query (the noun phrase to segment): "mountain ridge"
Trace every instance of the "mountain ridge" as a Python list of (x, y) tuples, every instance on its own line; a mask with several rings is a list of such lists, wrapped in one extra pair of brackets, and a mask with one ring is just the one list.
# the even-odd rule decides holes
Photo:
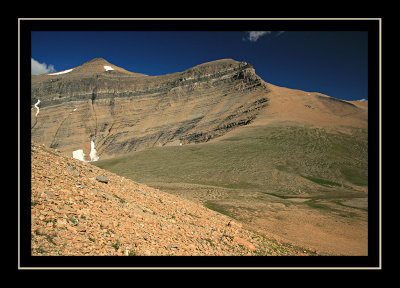
[(257, 75), (254, 68), (251, 64), (227, 58), (203, 63), (182, 71), (158, 76), (147, 76), (143, 74), (131, 72), (116, 66), (101, 58), (95, 58), (63, 74), (32, 76), (31, 106), (39, 102), (40, 112), (32, 107), (31, 122), (32, 140), (69, 153), (81, 149), (88, 156), (92, 140), (100, 157), (109, 157), (154, 146), (175, 145), (206, 142), (224, 135), (236, 129), (250, 125), (260, 125), (288, 121), (334, 127), (367, 127), (368, 106), (337, 99), (318, 93), (280, 87), (266, 82)]
[[(184, 71), (160, 76), (120, 77), (109, 77), (114, 71), (103, 71), (95, 76), (91, 74), (86, 77), (71, 77), (73, 72), (54, 76), (32, 77), (31, 103), (33, 104), (40, 100), (40, 113), (36, 115), (36, 111), (32, 110), (31, 121), (36, 123), (31, 131), (33, 140), (62, 150), (64, 146), (69, 146), (70, 153), (78, 149), (83, 149), (87, 155), (88, 139), (94, 138), (99, 155), (127, 152), (152, 145), (165, 145), (179, 141), (185, 143), (206, 141), (238, 126), (245, 125), (254, 119), (258, 110), (265, 106), (267, 101), (263, 93), (266, 87), (261, 79), (255, 73), (251, 65), (230, 59), (223, 59), (202, 64)], [(102, 59), (96, 59), (83, 66), (95, 66), (100, 68), (106, 64)], [(75, 145), (73, 137), (79, 137), (80, 147)]]

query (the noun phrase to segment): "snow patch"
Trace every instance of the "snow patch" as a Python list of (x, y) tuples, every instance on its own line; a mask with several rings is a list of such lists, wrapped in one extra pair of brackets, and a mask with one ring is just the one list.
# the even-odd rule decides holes
[(113, 70), (115, 69), (110, 66), (104, 66), (104, 69), (107, 71)]
[(93, 140), (91, 140), (91, 148), (90, 157), (91, 161), (97, 161), (99, 158), (96, 153), (97, 153), (96, 148), (95, 150), (95, 145)]
[(85, 160), (85, 155), (83, 151), (83, 149), (79, 149), (72, 152), (74, 158), (84, 162), (91, 162), (99, 160), (99, 158), (101, 157), (97, 156), (97, 152), (95, 148), (95, 145), (93, 140), (91, 140), (91, 150), (89, 155), (90, 157), (90, 161)]
[(35, 116), (36, 118), (39, 113), (40, 109), (37, 105), (41, 102), (40, 101), (39, 99), (35, 105), (34, 103), (34, 107), (38, 110), (37, 111)]
[(86, 162), (84, 158), (85, 156), (85, 155), (82, 149), (80, 149), (72, 152), (73, 156), (73, 158), (78, 159), (78, 160)]
[(361, 99), (356, 101), (363, 102), (368, 102), (368, 100), (366, 99)]
[(59, 72), (48, 74), (46, 75), (51, 75), (51, 76), (55, 75), (59, 75), (68, 73), (72, 71), (73, 69), (74, 68), (70, 69)]

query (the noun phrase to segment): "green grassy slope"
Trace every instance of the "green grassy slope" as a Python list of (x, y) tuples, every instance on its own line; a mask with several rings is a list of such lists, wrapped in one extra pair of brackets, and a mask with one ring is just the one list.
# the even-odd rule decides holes
[[(223, 192), (248, 191), (271, 194), (282, 197), (293, 197), (301, 194), (316, 197), (333, 198), (337, 197), (346, 198), (359, 195), (351, 188), (355, 185), (362, 186), (368, 186), (368, 133), (364, 130), (354, 130), (352, 134), (330, 133), (321, 128), (309, 128), (290, 126), (275, 127), (264, 126), (260, 127), (247, 127), (239, 134), (216, 141), (202, 144), (167, 147), (155, 147), (116, 158), (95, 162), (93, 164), (139, 182), (155, 186), (166, 191), (193, 190), (210, 190), (210, 186)], [(207, 192), (202, 195), (207, 198)]]

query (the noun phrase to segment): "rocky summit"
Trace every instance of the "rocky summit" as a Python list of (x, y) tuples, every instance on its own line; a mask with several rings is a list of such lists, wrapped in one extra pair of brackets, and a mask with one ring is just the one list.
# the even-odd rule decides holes
[(243, 228), (241, 224), (229, 217), (208, 209), (198, 204), (135, 182), (76, 159), (57, 150), (49, 148), (42, 144), (31, 142), (31, 163), (32, 167), (31, 186), (31, 255), (114, 255), (129, 256), (152, 255), (316, 255), (316, 252), (266, 238)]

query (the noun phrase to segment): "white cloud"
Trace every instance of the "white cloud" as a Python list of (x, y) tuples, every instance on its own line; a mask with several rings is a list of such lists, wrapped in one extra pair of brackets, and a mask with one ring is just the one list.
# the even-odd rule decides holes
[(269, 35), (271, 34), (275, 36), (276, 37), (278, 37), (284, 33), (286, 32), (284, 31), (276, 31), (272, 34), (272, 31), (247, 31), (245, 36), (241, 39), (244, 41), (256, 42), (259, 38), (265, 36), (265, 35)]
[(31, 75), (37, 75), (47, 73), (55, 72), (54, 65), (48, 65), (45, 63), (40, 63), (34, 59), (32, 57), (31, 60)]
[(268, 34), (271, 34), (271, 31), (248, 31), (246, 35), (246, 39), (245, 37), (244, 40), (248, 40), (252, 42), (255, 42), (261, 37)]

